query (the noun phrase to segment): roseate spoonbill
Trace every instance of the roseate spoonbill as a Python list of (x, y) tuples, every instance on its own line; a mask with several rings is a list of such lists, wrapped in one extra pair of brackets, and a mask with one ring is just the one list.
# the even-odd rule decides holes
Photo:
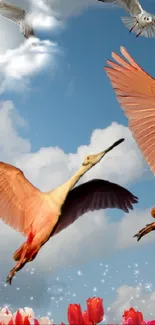
[(135, 32), (137, 37), (141, 35), (142, 36), (151, 38), (155, 37), (155, 15), (153, 15), (142, 9), (142, 8), (138, 0), (97, 0), (104, 3), (113, 3), (118, 5), (128, 12), (128, 14), (132, 17), (122, 17), (121, 19), (125, 26), (129, 29), (129, 33), (131, 32)]
[[(112, 52), (112, 57), (117, 63), (107, 60), (107, 64), (111, 67), (105, 67), (105, 70), (111, 82), (112, 86), (115, 91), (117, 99), (124, 112), (126, 116), (129, 120), (129, 127), (132, 133), (152, 172), (155, 173), (155, 152), (154, 148), (155, 142), (155, 130), (154, 126), (155, 116), (155, 79), (145, 72), (133, 59), (124, 47), (121, 47), (120, 50), (122, 54), (127, 61), (123, 60), (118, 54)], [(155, 222), (148, 224), (135, 235), (138, 241), (145, 235), (155, 229)], [(151, 213), (152, 217), (155, 218), (155, 208), (152, 208)]]
[(0, 15), (10, 20), (18, 25), (19, 25), (21, 33), (23, 34), (25, 38), (33, 37), (35, 36), (34, 31), (31, 25), (27, 20), (26, 14), (25, 10), (15, 5), (13, 5), (4, 0), (0, 0)]
[(22, 244), (20, 248), (16, 250), (13, 256), (15, 261), (18, 261), (14, 268), (10, 271), (6, 281), (11, 284), (12, 279), (16, 272), (20, 270), (26, 263), (33, 260), (42, 246), (48, 241), (50, 237), (58, 233), (71, 224), (80, 216), (89, 211), (110, 208), (117, 208), (127, 212), (131, 209), (133, 204), (138, 202), (138, 198), (131, 193), (126, 189), (116, 184), (104, 180), (98, 179), (91, 180), (72, 189), (81, 177), (104, 157), (108, 152), (121, 143), (125, 139), (120, 139), (107, 149), (97, 154), (89, 155), (85, 158), (80, 168), (68, 181), (57, 188), (48, 192), (42, 192), (31, 184), (25, 177), (21, 170), (7, 163), (0, 162), (0, 218), (11, 227), (28, 237), (26, 241)]

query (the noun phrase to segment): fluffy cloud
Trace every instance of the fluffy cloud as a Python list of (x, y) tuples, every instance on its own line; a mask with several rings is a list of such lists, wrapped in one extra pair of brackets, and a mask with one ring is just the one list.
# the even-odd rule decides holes
[[(56, 56), (59, 52), (58, 45), (48, 40), (41, 41), (38, 39), (32, 40), (34, 39), (25, 40), (22, 34), (21, 34), (17, 25), (2, 17), (0, 17), (0, 37), (1, 41), (0, 46), (0, 94), (7, 90), (20, 91), (24, 89), (29, 85), (30, 78), (38, 73), (41, 69), (45, 69), (49, 62), (51, 67), (55, 67), (55, 60)], [(53, 16), (49, 16), (37, 7), (32, 5), (32, 1), (10, 1), (10, 3), (13, 3), (22, 7), (28, 12), (28, 16), (31, 20), (35, 29), (36, 35), (39, 36), (39, 30), (36, 28), (42, 29), (48, 28), (52, 29), (57, 28), (60, 24)], [(33, 45), (35, 41), (35, 46)]]
[[(1, 76), (0, 81), (0, 94), (7, 90), (21, 90), (29, 85), (30, 77), (31, 77), (45, 67), (49, 61), (55, 65), (55, 54), (59, 52), (58, 44), (47, 41), (38, 41), (38, 45), (34, 48), (31, 44), (32, 40), (26, 41), (20, 32), (18, 26), (3, 17), (0, 17), (0, 37), (1, 41), (0, 46), (0, 72)], [(81, 0), (77, 1), (73, 0), (11, 0), (9, 2), (25, 9), (34, 27), (36, 35), (39, 39), (39, 31), (42, 29), (47, 29), (54, 30), (62, 27), (64, 23), (64, 19), (70, 15), (78, 14), (83, 9), (91, 5), (100, 4), (95, 1), (97, 0), (89, 0), (85, 1)]]
[(57, 45), (49, 41), (43, 41), (35, 40), (35, 46), (33, 45), (30, 39), (24, 43), (20, 45), (17, 49), (11, 50), (6, 51), (5, 55), (0, 55), (0, 95), (6, 90), (16, 91), (16, 92), (24, 90), (25, 88), (29, 86), (30, 78), (31, 77), (42, 69), (45, 69), (49, 62), (55, 66), (55, 55), (58, 51)]
[(21, 116), (19, 116), (12, 102), (10, 101), (3, 101), (5, 102), (0, 102), (0, 130), (1, 128), (0, 137), (0, 148), (1, 160), (8, 161), (18, 154), (23, 154), (31, 150), (31, 146), (29, 140), (26, 140), (20, 137), (18, 133), (19, 127), (23, 127), (27, 124), (26, 123)]
[[(42, 6), (39, 6), (39, 1), (36, 3), (30, 0), (9, 0), (9, 4), (14, 4), (18, 6), (23, 8), (27, 12), (28, 18), (29, 16), (31, 20), (33, 25), (36, 30), (35, 31), (38, 37), (39, 37), (39, 29), (45, 28), (50, 29), (54, 29), (58, 27), (60, 23), (52, 14), (49, 14), (43, 10)], [(0, 36), (1, 40), (0, 47), (0, 53), (4, 53), (7, 49), (13, 49), (17, 47), (22, 43), (24, 42), (24, 36), (20, 33), (19, 28), (18, 26), (7, 19), (1, 16), (0, 19)]]
[(154, 314), (155, 296), (155, 292), (148, 292), (141, 286), (140, 288), (139, 286), (135, 287), (124, 285), (120, 287), (119, 287), (117, 291), (117, 297), (115, 301), (113, 302), (108, 310), (107, 317), (106, 321), (114, 321), (115, 323), (119, 322), (122, 317), (124, 310), (128, 310), (131, 306), (138, 310), (142, 312), (145, 320), (154, 319)]

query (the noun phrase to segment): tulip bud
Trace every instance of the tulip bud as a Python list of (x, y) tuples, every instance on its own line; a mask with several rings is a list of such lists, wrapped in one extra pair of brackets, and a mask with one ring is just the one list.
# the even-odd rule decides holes
[(141, 312), (134, 310), (134, 308), (130, 308), (129, 310), (125, 310), (123, 316), (123, 320), (122, 325), (141, 325), (145, 323), (143, 319), (143, 316)]
[(82, 316), (82, 312), (80, 304), (70, 304), (68, 307), (68, 321), (70, 325), (84, 325), (83, 317)]
[(94, 324), (100, 323), (103, 319), (104, 314), (103, 301), (101, 298), (93, 297), (95, 298), (89, 298), (87, 301), (87, 305), (88, 317), (90, 321)]

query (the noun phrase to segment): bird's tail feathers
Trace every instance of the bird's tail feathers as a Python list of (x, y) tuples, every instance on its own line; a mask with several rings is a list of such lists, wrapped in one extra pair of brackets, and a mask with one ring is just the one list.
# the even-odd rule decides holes
[(137, 19), (134, 17), (121, 17), (121, 19), (124, 24), (129, 30), (134, 31), (135, 31), (134, 28), (135, 26), (136, 28)]

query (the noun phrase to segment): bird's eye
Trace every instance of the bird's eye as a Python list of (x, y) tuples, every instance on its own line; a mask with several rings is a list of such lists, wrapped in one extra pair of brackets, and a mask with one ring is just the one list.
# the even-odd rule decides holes
[(151, 20), (149, 19), (151, 18), (147, 18), (147, 21)]
[(89, 158), (91, 157), (87, 157), (87, 160), (91, 159)]
[(144, 17), (144, 20), (146, 20), (146, 17)]

